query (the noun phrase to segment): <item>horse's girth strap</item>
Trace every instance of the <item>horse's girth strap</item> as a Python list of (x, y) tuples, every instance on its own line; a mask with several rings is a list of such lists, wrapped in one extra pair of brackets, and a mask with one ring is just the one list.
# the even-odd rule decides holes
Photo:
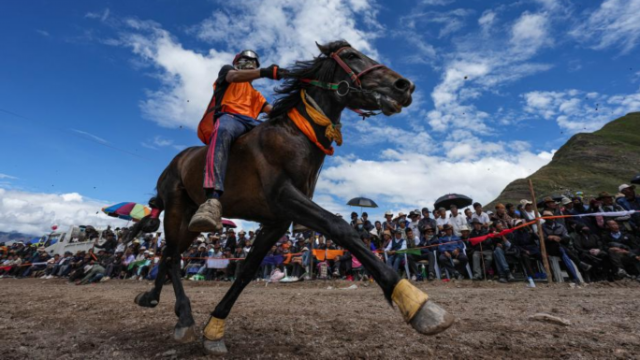
[(207, 340), (214, 341), (222, 339), (224, 335), (224, 328), (225, 320), (220, 319), (213, 317), (211, 317), (208, 323), (203, 332), (204, 336)]
[(405, 321), (410, 322), (416, 314), (426, 302), (428, 299), (428, 295), (414, 286), (407, 280), (403, 279), (396, 285), (392, 294), (392, 299), (397, 305)]

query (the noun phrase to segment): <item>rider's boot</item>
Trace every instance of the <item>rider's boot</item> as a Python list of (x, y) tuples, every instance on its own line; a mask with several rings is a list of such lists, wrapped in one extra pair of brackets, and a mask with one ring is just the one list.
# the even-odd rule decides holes
[(196, 232), (212, 232), (222, 230), (222, 206), (220, 201), (216, 198), (211, 198), (206, 200), (203, 204), (201, 204), (197, 211), (192, 217), (188, 227), (189, 231)]

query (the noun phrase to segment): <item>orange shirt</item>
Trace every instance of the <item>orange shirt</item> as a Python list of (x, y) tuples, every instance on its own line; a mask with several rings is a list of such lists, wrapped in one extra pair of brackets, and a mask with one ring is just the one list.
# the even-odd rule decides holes
[(262, 110), (267, 101), (260, 92), (253, 88), (253, 86), (248, 82), (241, 83), (230, 83), (225, 90), (221, 103), (221, 111), (243, 115), (253, 118), (257, 118)]

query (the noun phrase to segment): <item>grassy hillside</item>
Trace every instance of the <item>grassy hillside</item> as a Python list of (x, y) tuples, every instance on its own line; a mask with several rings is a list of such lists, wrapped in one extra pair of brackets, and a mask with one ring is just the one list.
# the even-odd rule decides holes
[(526, 179), (518, 179), (509, 184), (496, 199), (486, 206), (491, 208), (498, 202), (507, 202), (518, 203), (522, 198), (530, 199), (527, 179), (532, 179), (536, 191), (536, 195), (540, 200), (541, 196), (570, 192), (583, 191), (586, 198), (604, 191), (615, 194), (619, 185), (623, 183), (628, 183), (632, 177), (640, 171), (640, 112), (634, 112), (608, 123), (600, 130), (593, 133), (580, 133), (575, 135), (555, 153), (551, 162)]

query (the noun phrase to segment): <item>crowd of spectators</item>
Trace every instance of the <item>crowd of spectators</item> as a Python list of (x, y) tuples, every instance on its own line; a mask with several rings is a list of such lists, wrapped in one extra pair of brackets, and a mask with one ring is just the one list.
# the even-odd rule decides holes
[[(414, 280), (435, 280), (439, 271), (441, 278), (462, 280), (468, 278), (472, 280), (495, 279), (502, 283), (514, 281), (516, 273), (532, 279), (548, 277), (542, 266), (540, 241), (544, 241), (548, 256), (559, 258), (573, 280), (598, 281), (634, 278), (640, 282), (640, 212), (619, 215), (626, 210), (640, 211), (640, 196), (636, 195), (635, 187), (623, 184), (615, 196), (605, 192), (587, 200), (580, 196), (564, 196), (560, 199), (544, 198), (539, 209), (545, 220), (541, 220), (541, 229), (537, 229), (535, 205), (526, 199), (514, 204), (497, 204), (492, 211), (485, 211), (480, 203), (476, 203), (462, 212), (454, 205), (448, 208), (412, 210), (407, 214), (386, 212), (382, 221), (370, 221), (366, 212), (351, 214), (350, 223), (367, 248), (401, 275)], [(42, 246), (28, 246), (19, 242), (1, 248), (0, 277), (16, 277), (65, 278), (79, 285), (115, 279), (155, 279), (159, 257), (165, 246), (161, 233), (145, 234), (128, 244), (122, 243), (128, 229), (107, 228), (89, 251), (49, 255)], [(285, 278), (297, 280), (317, 278), (367, 279), (368, 275), (357, 258), (325, 236), (311, 231), (300, 231), (293, 234), (287, 232), (270, 250), (254, 278), (268, 280)], [(253, 232), (238, 231), (230, 228), (220, 233), (202, 234), (182, 256), (182, 275), (189, 280), (234, 280), (257, 235)], [(469, 241), (489, 234), (495, 235), (481, 242)]]

